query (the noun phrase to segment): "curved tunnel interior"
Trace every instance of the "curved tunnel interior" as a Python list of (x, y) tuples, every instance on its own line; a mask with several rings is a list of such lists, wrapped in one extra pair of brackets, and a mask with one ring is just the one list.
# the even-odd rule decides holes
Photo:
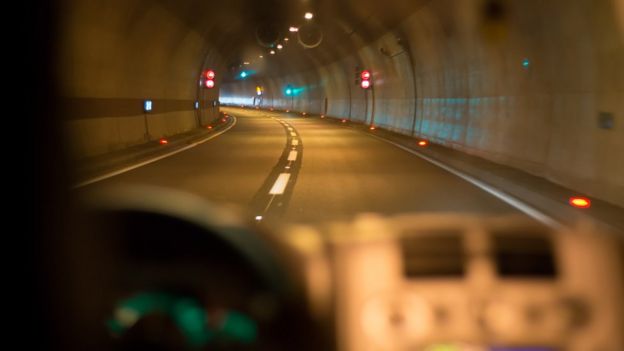
[[(75, 159), (96, 156), (145, 142), (149, 139), (186, 132), (216, 117), (219, 104), (252, 105), (346, 118), (405, 134), (426, 138), (440, 144), (523, 170), (621, 206), (624, 200), (624, 160), (622, 154), (624, 136), (622, 127), (624, 79), (623, 18), (621, 1), (517, 1), (501, 0), (441, 1), (227, 1), (118, 1), (65, 1), (61, 11), (59, 72), (65, 120)], [(202, 69), (217, 71), (216, 89), (202, 89), (198, 83)], [(372, 72), (372, 94), (356, 86), (358, 69)], [(143, 121), (142, 100), (151, 99), (154, 105), (147, 133)], [(302, 45), (300, 39), (322, 42), (313, 49)], [(256, 86), (263, 88), (262, 98), (255, 98)], [(315, 17), (307, 21), (302, 15), (309, 10)], [(296, 96), (285, 95), (286, 87), (292, 87)], [(197, 100), (202, 105), (198, 112), (192, 108)], [(289, 32), (290, 27), (302, 28), (301, 32)]]
[[(53, 54), (54, 111), (59, 117), (71, 177), (62, 180), (56, 157), (43, 157), (36, 190), (45, 190), (39, 205), (42, 212), (38, 284), (46, 286), (41, 304), (54, 300), (45, 317), (66, 317), (67, 324), (52, 325), (48, 332), (62, 342), (93, 346), (105, 331), (100, 322), (112, 312), (110, 293), (121, 279), (133, 293), (148, 285), (144, 295), (155, 310), (165, 310), (180, 321), (187, 311), (199, 318), (162, 340), (177, 345), (190, 335), (198, 338), (196, 346), (254, 349), (254, 343), (228, 344), (233, 336), (247, 342), (268, 329), (277, 342), (259, 349), (400, 350), (396, 340), (415, 340), (419, 350), (465, 350), (439, 341), (471, 339), (465, 335), (478, 335), (476, 350), (620, 350), (622, 324), (624, 201), (624, 0), (591, 0), (61, 0), (54, 11)], [(113, 210), (139, 214), (118, 237), (105, 234), (117, 225), (114, 219), (93, 220), (90, 206), (99, 196), (122, 199)], [(221, 294), (208, 312), (173, 288), (164, 294), (154, 281), (165, 278), (172, 285), (200, 287), (194, 294)], [(109, 321), (118, 332), (140, 319), (121, 304)], [(136, 339), (175, 328), (169, 319), (142, 324)], [(241, 322), (224, 334), (214, 333), (229, 315)], [(53, 132), (36, 130), (46, 136), (41, 155), (54, 154), (61, 146), (48, 147)], [(419, 323), (440, 329), (431, 333), (408, 329)], [(286, 285), (265, 283), (265, 274)], [(181, 302), (189, 308), (181, 312), (174, 307)]]

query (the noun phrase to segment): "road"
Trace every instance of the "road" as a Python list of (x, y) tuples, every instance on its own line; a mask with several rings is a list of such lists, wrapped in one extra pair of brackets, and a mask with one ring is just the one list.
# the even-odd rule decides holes
[(262, 220), (314, 224), (331, 220), (352, 219), (357, 213), (368, 212), (391, 214), (410, 212), (451, 212), (491, 214), (519, 213), (516, 209), (460, 178), (401, 149), (372, 137), (366, 133), (338, 123), (330, 123), (317, 118), (308, 118), (275, 112), (235, 109), (223, 109), (236, 117), (236, 125), (227, 132), (203, 144), (172, 156), (88, 186), (87, 190), (126, 183), (164, 186), (197, 194), (216, 204), (242, 211), (251, 217), (262, 216)]

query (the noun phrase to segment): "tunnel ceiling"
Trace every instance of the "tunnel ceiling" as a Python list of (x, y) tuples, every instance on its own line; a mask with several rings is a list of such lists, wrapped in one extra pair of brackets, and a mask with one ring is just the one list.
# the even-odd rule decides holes
[[(291, 1), (269, 0), (260, 1), (252, 0), (207, 1), (203, 0), (159, 0), (160, 4), (204, 38), (210, 46), (219, 51), (231, 73), (224, 80), (230, 80), (242, 69), (256, 70), (258, 75), (280, 75), (309, 70), (311, 67), (336, 61), (396, 27), (405, 18), (430, 0), (339, 0), (303, 0)], [(308, 43), (316, 42), (319, 30), (322, 34), (322, 40), (317, 47), (307, 48), (300, 44), (298, 37), (308, 35)], [(278, 39), (274, 44), (284, 44), (282, 51), (268, 45), (270, 38)], [(301, 34), (288, 32), (290, 26), (302, 27)], [(314, 13), (314, 18), (308, 22), (303, 16), (308, 11)], [(270, 55), (270, 50), (276, 50), (276, 55)]]

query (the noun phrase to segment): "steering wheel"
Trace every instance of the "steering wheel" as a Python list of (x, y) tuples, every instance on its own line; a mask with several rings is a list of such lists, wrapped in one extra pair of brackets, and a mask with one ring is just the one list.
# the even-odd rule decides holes
[(104, 281), (108, 282), (101, 297), (104, 301), (101, 316), (102, 331), (110, 349), (137, 350), (255, 350), (330, 349), (329, 337), (321, 335), (322, 328), (307, 314), (302, 295), (298, 293), (300, 284), (296, 276), (287, 269), (288, 264), (282, 261), (283, 254), (271, 235), (258, 226), (243, 222), (235, 215), (213, 206), (197, 196), (162, 188), (139, 186), (129, 186), (90, 195), (91, 216), (98, 225), (97, 237), (106, 269), (101, 272)]

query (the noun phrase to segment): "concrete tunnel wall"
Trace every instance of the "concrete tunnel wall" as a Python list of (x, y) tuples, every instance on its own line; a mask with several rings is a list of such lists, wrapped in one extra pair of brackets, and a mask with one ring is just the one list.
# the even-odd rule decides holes
[[(61, 86), (64, 124), (70, 143), (70, 151), (74, 159), (81, 159), (122, 149), (162, 137), (189, 131), (217, 117), (219, 108), (212, 105), (218, 99), (218, 86), (211, 90), (200, 89), (198, 84), (201, 70), (208, 67), (223, 72), (218, 54), (210, 49), (205, 39), (156, 2), (152, 1), (128, 0), (121, 2), (111, 2), (107, 0), (66, 0), (63, 4), (60, 33), (59, 64), (58, 76)], [(146, 114), (143, 110), (143, 102), (146, 98), (153, 100), (153, 110)], [(201, 107), (197, 112), (193, 104), (199, 100)], [(217, 76), (217, 86), (220, 80)]]
[[(503, 22), (481, 21), (471, 14), (471, 1), (442, 0), (429, 3), (390, 32), (347, 58), (303, 73), (269, 79), (265, 77), (223, 85), (221, 93), (223, 102), (252, 104), (256, 83), (265, 86), (265, 93), (260, 105), (350, 119), (370, 123), (405, 134), (425, 137), (437, 143), (523, 170), (624, 207), (624, 6), (620, 0), (596, 0), (510, 1), (510, 16)], [(355, 66), (371, 70), (373, 77), (374, 91), (365, 92), (354, 83)], [(286, 84), (304, 88), (301, 94), (292, 99), (283, 95)], [(600, 123), (601, 118), (614, 121), (610, 129)]]

